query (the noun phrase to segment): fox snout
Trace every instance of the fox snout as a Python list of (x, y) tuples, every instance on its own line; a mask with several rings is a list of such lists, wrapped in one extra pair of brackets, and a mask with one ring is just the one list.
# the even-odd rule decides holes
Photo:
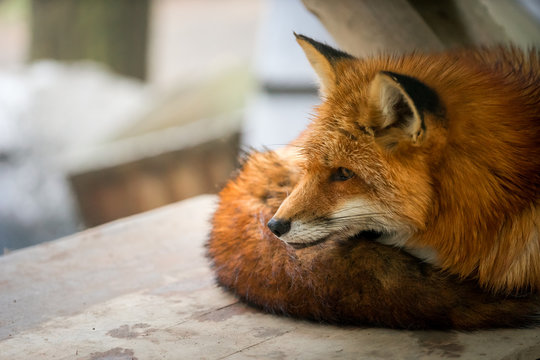
[(274, 234), (278, 237), (280, 237), (286, 234), (290, 230), (291, 226), (291, 222), (288, 220), (276, 218), (273, 217), (267, 224), (268, 227), (272, 232)]

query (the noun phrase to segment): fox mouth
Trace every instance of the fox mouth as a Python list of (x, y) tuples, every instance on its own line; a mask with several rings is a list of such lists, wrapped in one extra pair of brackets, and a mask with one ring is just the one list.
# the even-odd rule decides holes
[[(373, 230), (364, 230), (352, 236), (349, 236), (341, 241), (347, 242), (351, 240), (363, 240), (374, 241), (380, 237), (383, 233)], [(318, 240), (308, 243), (288, 242), (286, 243), (295, 249), (298, 250), (310, 247), (324, 243), (331, 238), (334, 237), (334, 233)]]

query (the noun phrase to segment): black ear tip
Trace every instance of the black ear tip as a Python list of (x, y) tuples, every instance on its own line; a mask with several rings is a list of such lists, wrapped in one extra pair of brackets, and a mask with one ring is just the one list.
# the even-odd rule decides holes
[(335, 49), (330, 46), (315, 40), (307, 36), (293, 32), (297, 40), (301, 40), (306, 42), (315, 48), (318, 52), (324, 56), (331, 62), (340, 59), (354, 59), (353, 56), (340, 50)]
[(298, 40), (302, 40), (306, 41), (313, 40), (311, 39), (306, 36), (302, 34), (299, 34), (293, 31), (293, 33), (296, 39)]

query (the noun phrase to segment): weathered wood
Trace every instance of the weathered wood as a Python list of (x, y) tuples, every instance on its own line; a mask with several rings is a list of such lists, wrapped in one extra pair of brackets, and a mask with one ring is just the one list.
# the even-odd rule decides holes
[(485, 45), (513, 42), (525, 48), (540, 43), (540, 25), (523, 4), (516, 2), (484, 0), (480, 1), (458, 0), (391, 0), (387, 1), (365, 0), (359, 1), (349, 0), (329, 1), (319, 0), (302, 0), (307, 8), (317, 16), (342, 47), (353, 54), (361, 57), (384, 50), (393, 53), (400, 53), (416, 50), (427, 51), (466, 46)]
[[(512, 42), (523, 48), (528, 48), (532, 46), (540, 47), (540, 22), (534, 9), (538, 10), (538, 1), (516, 1), (494, 0), (480, 0), (480, 2), (486, 9), (492, 19), (504, 29), (507, 36)], [(465, 0), (458, 0), (462, 4), (477, 3)]]
[(439, 50), (443, 48), (443, 44), (422, 18), (406, 0), (390, 0), (386, 1), (374, 0), (364, 0), (360, 1), (352, 0), (331, 1), (321, 0), (303, 0), (306, 7), (319, 18), (322, 23), (343, 49), (356, 56), (362, 57), (383, 51), (391, 51), (395, 53), (402, 53), (414, 50)]
[(171, 151), (114, 166), (87, 170), (70, 175), (69, 179), (78, 204), (81, 215), (86, 226), (91, 227), (178, 201), (202, 194), (217, 193), (238, 165), (239, 133), (230, 135), (178, 150)]
[(540, 353), (540, 329), (481, 331), (472, 333), (408, 331), (352, 327), (338, 327), (264, 314), (241, 303), (214, 284), (212, 272), (205, 257), (203, 244), (209, 229), (208, 220), (216, 202), (215, 196), (202, 196), (83, 232), (67, 238), (14, 252), (0, 258), (0, 359), (242, 359), (246, 358), (303, 359), (430, 359), (449, 358), (472, 359), (536, 359)]
[(427, 0), (410, 0), (409, 2), (420, 15), (445, 46), (452, 47), (479, 45), (488, 45), (498, 43), (509, 42), (509, 38), (506, 33), (505, 29), (494, 21), (490, 14), (488, 9), (481, 1), (459, 0), (441, 0), (437, 1)]

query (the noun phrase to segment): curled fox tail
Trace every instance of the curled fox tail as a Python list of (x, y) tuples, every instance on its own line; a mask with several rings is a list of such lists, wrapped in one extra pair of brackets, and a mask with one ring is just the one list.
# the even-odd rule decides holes
[(239, 298), (268, 312), (335, 323), (373, 325), (397, 328), (441, 328), (472, 329), (494, 327), (512, 327), (530, 325), (535, 321), (540, 302), (536, 294), (519, 297), (499, 296), (483, 292), (474, 281), (459, 281), (456, 277), (440, 272), (435, 268), (398, 249), (364, 238), (353, 237), (345, 241), (330, 241), (303, 249), (295, 249), (281, 241), (265, 226), (281, 203), (294, 187), (300, 175), (292, 160), (274, 152), (252, 153), (236, 177), (227, 184), (220, 194), (220, 202), (212, 221), (213, 226), (207, 246), (207, 252), (215, 270), (218, 283), (235, 293)]

